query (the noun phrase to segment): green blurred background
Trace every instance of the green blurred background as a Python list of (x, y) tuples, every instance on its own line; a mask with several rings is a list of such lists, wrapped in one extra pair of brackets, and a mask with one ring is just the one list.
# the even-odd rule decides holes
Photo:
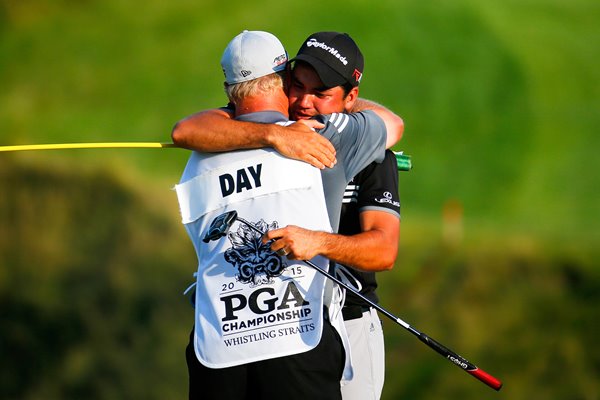
[[(498, 394), (441, 358), (400, 327), (385, 319), (387, 376), (383, 399), (600, 399), (600, 350), (595, 341), (600, 335), (600, 188), (598, 153), (600, 146), (600, 2), (589, 0), (422, 1), (398, 0), (327, 2), (234, 1), (0, 0), (0, 145), (44, 143), (123, 141), (168, 142), (174, 122), (196, 111), (225, 104), (219, 60), (226, 43), (243, 29), (267, 30), (277, 35), (293, 55), (309, 32), (334, 29), (352, 34), (367, 58), (361, 95), (385, 104), (406, 119), (405, 136), (396, 148), (413, 156), (414, 170), (401, 173), (402, 227), (399, 258), (393, 271), (380, 274), (382, 305), (505, 382)], [(0, 399), (179, 399), (188, 395), (184, 350), (193, 319), (192, 309), (182, 292), (191, 280), (197, 259), (181, 225), (173, 187), (190, 153), (180, 149), (128, 149), (0, 153)]]

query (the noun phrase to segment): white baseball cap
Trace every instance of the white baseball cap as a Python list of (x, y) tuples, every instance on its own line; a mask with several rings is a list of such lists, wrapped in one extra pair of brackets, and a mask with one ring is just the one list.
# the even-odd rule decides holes
[(245, 30), (228, 43), (221, 60), (221, 64), (227, 84), (234, 84), (259, 78), (272, 73), (284, 70), (288, 59), (287, 52), (277, 37), (268, 32), (260, 31), (251, 31)]

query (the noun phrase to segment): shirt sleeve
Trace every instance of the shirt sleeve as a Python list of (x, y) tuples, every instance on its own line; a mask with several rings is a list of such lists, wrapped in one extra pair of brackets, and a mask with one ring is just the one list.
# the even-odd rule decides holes
[(395, 156), (392, 151), (388, 150), (385, 153), (385, 160), (381, 163), (372, 163), (366, 168), (358, 174), (354, 180), (357, 187), (358, 196), (357, 201), (358, 211), (361, 212), (371, 210), (385, 211), (400, 217), (400, 200), (398, 178), (398, 173)]
[(330, 140), (335, 148), (338, 161), (343, 167), (348, 181), (373, 161), (380, 162), (384, 159), (387, 133), (383, 120), (372, 111), (365, 111), (351, 114), (337, 113), (316, 117), (327, 126), (319, 132), (325, 137)]

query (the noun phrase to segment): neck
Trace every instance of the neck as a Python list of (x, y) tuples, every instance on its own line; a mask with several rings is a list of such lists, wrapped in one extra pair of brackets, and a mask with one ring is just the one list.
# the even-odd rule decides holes
[(277, 93), (271, 93), (254, 96), (250, 96), (243, 99), (235, 105), (236, 112), (236, 116), (255, 112), (266, 111), (276, 111), (282, 113), (285, 117), (289, 117), (288, 110), (288, 100), (286, 95), (281, 91)]

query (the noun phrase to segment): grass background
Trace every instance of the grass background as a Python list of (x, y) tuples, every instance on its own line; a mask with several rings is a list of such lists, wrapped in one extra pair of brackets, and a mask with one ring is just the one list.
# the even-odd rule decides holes
[[(406, 119), (405, 137), (396, 148), (413, 156), (414, 170), (400, 176), (403, 219), (399, 258), (393, 271), (379, 275), (383, 306), (506, 382), (502, 391), (496, 394), (429, 350), (401, 328), (385, 321), (387, 376), (383, 399), (497, 398), (599, 399), (600, 352), (595, 344), (599, 328), (600, 268), (598, 258), (600, 204), (597, 150), (600, 146), (600, 27), (600, 6), (591, 0), (458, 1), (301, 2), (178, 1), (61, 0), (1, 0), (0, 5), (0, 144), (118, 141), (170, 141), (170, 129), (178, 119), (199, 110), (225, 104), (219, 60), (226, 43), (243, 29), (267, 30), (277, 35), (293, 55), (309, 32), (333, 29), (350, 33), (362, 48), (367, 63), (360, 95), (383, 103)], [(186, 374), (183, 351), (192, 322), (191, 309), (181, 294), (195, 269), (195, 254), (181, 226), (173, 187), (189, 154), (179, 149), (77, 150), (0, 154), (0, 397), (12, 399), (61, 398), (185, 398)]]

